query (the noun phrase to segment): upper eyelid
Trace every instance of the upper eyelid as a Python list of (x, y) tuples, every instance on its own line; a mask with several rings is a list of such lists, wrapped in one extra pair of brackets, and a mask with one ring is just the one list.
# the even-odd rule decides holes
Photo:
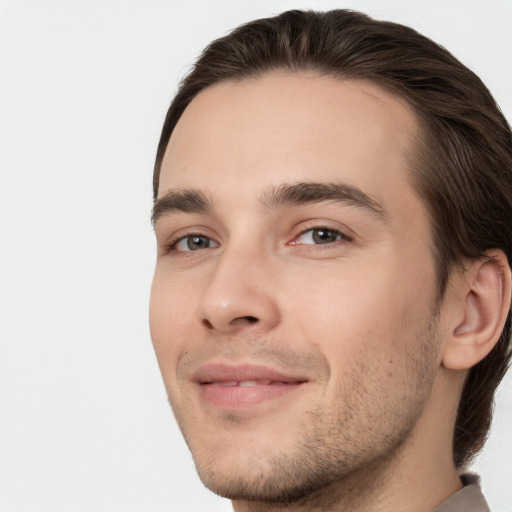
[(166, 243), (166, 245), (170, 248), (171, 248), (180, 242), (190, 237), (203, 237), (209, 239), (211, 239), (211, 237), (195, 232), (191, 232), (185, 234), (174, 237), (174, 236), (169, 239)]
[(315, 226), (306, 228), (302, 230), (299, 232), (299, 236), (310, 231), (323, 229), (336, 232), (343, 236), (349, 237), (349, 236), (343, 229), (331, 226), (328, 224), (320, 224)]
[[(156, 229), (155, 231), (159, 253), (166, 254), (172, 252), (172, 248), (180, 241), (185, 238), (191, 236), (203, 236), (211, 240), (217, 244), (221, 244), (217, 237), (212, 234), (210, 229), (209, 229), (204, 226), (199, 225), (197, 226), (193, 226), (176, 229), (161, 229), (160, 232)], [(185, 251), (176, 251), (179, 252), (187, 252)]]
[(193, 225), (180, 227), (168, 225), (166, 228), (162, 226), (160, 230), (156, 230), (156, 234), (157, 240), (161, 240), (161, 244), (168, 244), (173, 241), (177, 241), (182, 238), (193, 235), (202, 236), (213, 239), (215, 240), (216, 236), (212, 229), (204, 225), (199, 224), (197, 225)]
[(297, 230), (294, 238), (298, 237), (309, 231), (316, 229), (326, 229), (338, 232), (344, 238), (352, 240), (356, 237), (356, 233), (346, 225), (341, 223), (338, 221), (330, 221), (326, 219), (311, 219), (313, 220), (299, 222), (294, 229), (294, 231)]
[[(338, 221), (331, 221), (321, 218), (317, 219), (302, 220), (298, 222), (291, 228), (292, 234), (288, 239), (287, 244), (303, 235), (309, 231), (316, 229), (327, 229), (339, 233), (343, 239), (351, 241), (356, 237), (356, 233), (346, 225), (342, 224)], [(162, 240), (158, 245), (165, 247), (169, 250), (174, 245), (184, 238), (191, 236), (202, 236), (211, 240), (215, 243), (220, 245), (222, 242), (213, 230), (204, 225), (197, 225), (174, 230), (173, 234), (169, 236), (165, 236), (163, 232), (159, 237), (157, 232), (157, 238)]]
[[(340, 240), (351, 241), (353, 240), (353, 237), (347, 234), (342, 230), (337, 228), (333, 228), (327, 225), (318, 225), (318, 226), (305, 229), (299, 232), (299, 234), (294, 237), (289, 243), (293, 245), (311, 245), (309, 244), (305, 244), (293, 243), (296, 241), (307, 233), (311, 231), (324, 229), (330, 231), (334, 232), (340, 235)], [(326, 243), (327, 244), (318, 244), (321, 245), (330, 245)]]

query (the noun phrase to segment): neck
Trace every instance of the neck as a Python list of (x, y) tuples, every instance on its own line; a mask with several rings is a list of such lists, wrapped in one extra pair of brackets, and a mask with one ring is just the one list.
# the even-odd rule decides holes
[[(274, 503), (233, 501), (234, 512), (340, 512), (344, 511), (357, 512), (389, 512), (399, 510), (405, 510), (419, 512), (430, 512), (460, 489), (462, 486), (455, 467), (442, 468), (438, 465), (431, 469), (428, 463), (412, 474), (389, 467), (391, 463), (384, 461), (380, 464), (375, 464), (370, 471), (360, 471), (341, 481), (335, 482), (311, 494), (307, 498), (291, 503)], [(398, 461), (393, 465), (399, 465)]]

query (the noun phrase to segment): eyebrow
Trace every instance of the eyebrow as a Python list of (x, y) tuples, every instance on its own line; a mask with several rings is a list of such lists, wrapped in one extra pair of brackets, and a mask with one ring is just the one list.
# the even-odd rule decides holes
[[(365, 209), (382, 221), (386, 221), (385, 209), (373, 198), (355, 186), (342, 183), (325, 183), (301, 182), (292, 184), (284, 184), (270, 189), (263, 194), (260, 201), (264, 208), (272, 209), (282, 206), (297, 206), (325, 202), (341, 203)], [(152, 211), (151, 220), (153, 225), (164, 215), (177, 212), (186, 213), (210, 213), (213, 209), (213, 204), (203, 192), (193, 189), (173, 190), (167, 192), (155, 201)]]
[(172, 190), (165, 193), (163, 196), (156, 199), (152, 210), (151, 219), (153, 226), (163, 216), (170, 213), (180, 212), (185, 213), (207, 213), (213, 209), (213, 205), (203, 192), (195, 190)]
[(303, 182), (292, 184), (284, 184), (273, 188), (263, 195), (262, 200), (263, 205), (268, 208), (274, 208), (280, 206), (292, 206), (329, 201), (335, 203), (342, 203), (367, 210), (381, 220), (385, 222), (386, 218), (385, 209), (373, 198), (355, 186), (343, 183), (316, 183)]

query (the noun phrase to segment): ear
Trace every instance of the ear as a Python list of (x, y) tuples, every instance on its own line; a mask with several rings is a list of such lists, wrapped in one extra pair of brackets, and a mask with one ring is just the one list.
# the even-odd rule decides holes
[(461, 273), (454, 273), (447, 291), (450, 295), (450, 301), (447, 336), (442, 362), (444, 367), (455, 370), (467, 370), (483, 359), (494, 347), (501, 335), (511, 304), (511, 272), (505, 255), (500, 249), (487, 252), (487, 258), (471, 262)]

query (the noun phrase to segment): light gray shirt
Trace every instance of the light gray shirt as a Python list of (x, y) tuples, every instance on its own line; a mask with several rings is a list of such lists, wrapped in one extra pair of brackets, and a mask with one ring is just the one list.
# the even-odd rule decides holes
[(471, 474), (465, 474), (460, 476), (464, 486), (464, 487), (439, 506), (432, 511), (434, 512), (490, 512), (490, 510), (480, 488), (478, 476)]

